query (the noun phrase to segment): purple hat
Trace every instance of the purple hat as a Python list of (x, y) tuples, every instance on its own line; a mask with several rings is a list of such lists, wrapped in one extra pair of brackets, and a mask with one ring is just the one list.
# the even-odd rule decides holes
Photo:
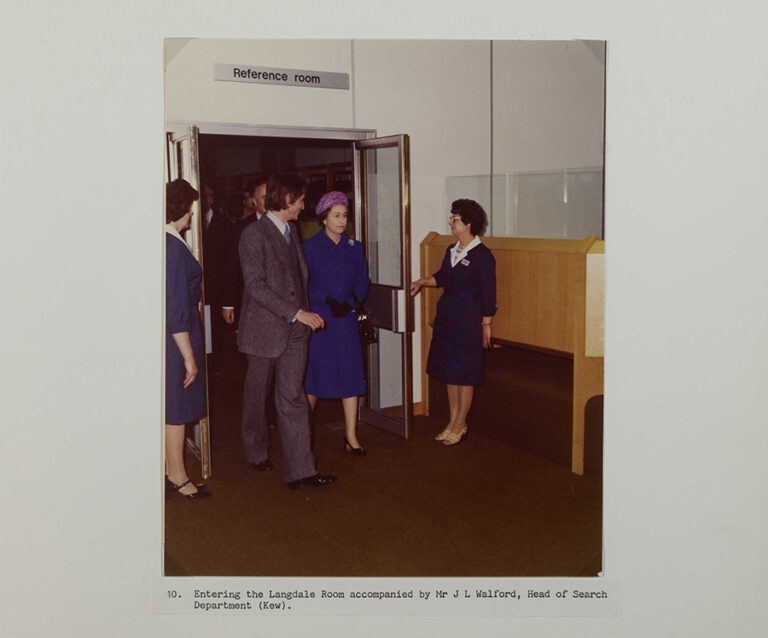
[(339, 205), (348, 206), (348, 198), (342, 191), (332, 191), (325, 194), (317, 203), (315, 211), (318, 216), (334, 206)]

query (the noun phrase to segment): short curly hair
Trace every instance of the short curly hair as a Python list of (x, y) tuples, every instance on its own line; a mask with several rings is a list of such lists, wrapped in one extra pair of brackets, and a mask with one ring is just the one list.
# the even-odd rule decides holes
[(484, 210), (476, 201), (469, 199), (460, 199), (454, 201), (451, 205), (451, 214), (460, 216), (463, 223), (470, 226), (470, 233), (474, 236), (481, 235), (485, 232), (487, 225), (487, 216)]
[(199, 193), (190, 183), (183, 179), (179, 178), (166, 184), (166, 222), (169, 223), (181, 219), (190, 209), (193, 202), (199, 200)]

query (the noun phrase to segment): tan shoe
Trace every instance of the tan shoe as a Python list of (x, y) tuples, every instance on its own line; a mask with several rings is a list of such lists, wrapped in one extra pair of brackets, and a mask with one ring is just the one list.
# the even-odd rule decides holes
[(450, 426), (445, 426), (447, 427), (433, 438), (437, 441), (441, 441), (445, 439), (447, 434), (449, 433), (449, 430)]
[(463, 429), (458, 433), (448, 432), (442, 441), (443, 445), (455, 445), (459, 443), (466, 438), (468, 431), (468, 427), (465, 425)]

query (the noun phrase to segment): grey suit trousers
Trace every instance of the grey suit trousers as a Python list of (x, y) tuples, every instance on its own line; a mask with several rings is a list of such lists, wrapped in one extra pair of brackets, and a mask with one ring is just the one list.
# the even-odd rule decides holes
[(316, 461), (311, 449), (311, 438), (309, 406), (303, 387), (303, 376), (307, 361), (307, 336), (301, 324), (293, 324), (290, 329), (286, 349), (279, 357), (271, 358), (248, 354), (248, 369), (244, 385), (242, 436), (246, 459), (252, 463), (258, 463), (267, 459), (270, 439), (266, 411), (267, 391), (271, 377), (275, 378), (275, 402), (278, 418), (283, 457), (283, 473), (286, 483), (316, 474)]

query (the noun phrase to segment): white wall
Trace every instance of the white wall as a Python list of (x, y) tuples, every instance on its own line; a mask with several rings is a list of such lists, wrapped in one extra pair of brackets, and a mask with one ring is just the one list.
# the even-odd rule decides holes
[(603, 42), (574, 41), (494, 41), (493, 47), (493, 172), (495, 176), (493, 197), (492, 234), (502, 236), (564, 238), (580, 239), (588, 235), (603, 236), (603, 186), (602, 181), (604, 114), (605, 46)]
[(524, 171), (545, 171), (603, 166), (604, 61), (599, 57), (600, 46), (576, 41), (494, 41), (493, 46), (494, 172), (503, 174)]
[(223, 63), (346, 73), (350, 73), (350, 42), (346, 40), (234, 40), (199, 39), (190, 41), (166, 64), (165, 111), (167, 120), (179, 120), (288, 126), (351, 127), (352, 111), (352, 91), (346, 90), (278, 86), (213, 80), (214, 63)]

